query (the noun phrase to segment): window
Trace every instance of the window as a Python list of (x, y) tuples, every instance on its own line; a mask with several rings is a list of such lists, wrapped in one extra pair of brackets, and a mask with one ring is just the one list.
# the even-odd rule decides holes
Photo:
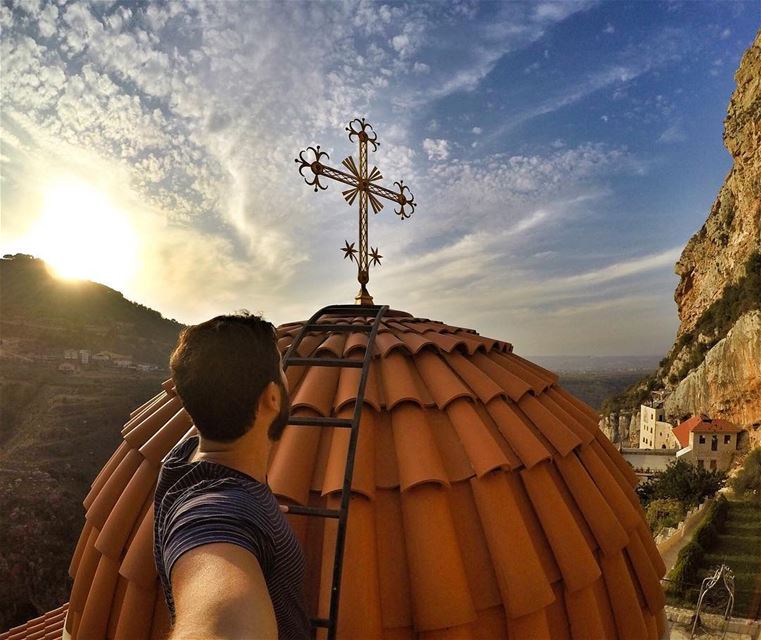
[(699, 443), (701, 444), (705, 444), (705, 437), (704, 435), (700, 435), (699, 438)]
[(705, 467), (703, 459), (698, 459), (697, 462), (698, 468), (702, 469)]
[(717, 435), (713, 435), (711, 441), (711, 450), (713, 451), (717, 451), (718, 445), (718, 437)]
[(666, 447), (667, 449), (666, 444), (662, 444), (661, 449), (666, 449)]
[(710, 460), (710, 469), (714, 471), (717, 469), (717, 462), (714, 458), (713, 460)]
[(724, 435), (724, 443), (725, 445), (730, 444), (731, 440), (731, 435)]

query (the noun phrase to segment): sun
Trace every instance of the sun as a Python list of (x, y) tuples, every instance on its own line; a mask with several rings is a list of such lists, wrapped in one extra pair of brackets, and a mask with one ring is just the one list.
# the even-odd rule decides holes
[(138, 237), (127, 215), (116, 207), (105, 194), (80, 178), (62, 178), (50, 183), (44, 190), (41, 215), (28, 237), (30, 251), (47, 262), (57, 276), (67, 279), (87, 279), (99, 282), (118, 289), (128, 284), (136, 271), (137, 263)]

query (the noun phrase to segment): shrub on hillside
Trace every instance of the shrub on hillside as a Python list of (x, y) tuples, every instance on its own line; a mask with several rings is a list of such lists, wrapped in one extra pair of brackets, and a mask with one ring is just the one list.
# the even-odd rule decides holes
[(651, 501), (647, 507), (646, 514), (646, 518), (653, 535), (657, 535), (663, 529), (669, 527), (675, 527), (684, 519), (686, 512), (684, 505), (679, 500), (671, 499), (657, 499)]
[(761, 447), (752, 450), (747, 457), (743, 466), (735, 477), (730, 480), (730, 484), (736, 495), (745, 497), (756, 503), (761, 503)]
[(704, 551), (702, 546), (693, 540), (680, 550), (675, 564), (668, 577), (669, 583), (668, 590), (673, 593), (678, 594), (683, 594), (685, 590), (696, 583), (697, 579), (697, 574), (704, 557)]

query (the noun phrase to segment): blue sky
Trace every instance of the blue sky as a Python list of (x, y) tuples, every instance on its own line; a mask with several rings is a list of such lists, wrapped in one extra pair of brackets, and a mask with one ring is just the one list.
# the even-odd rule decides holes
[(369, 160), (382, 170), (386, 187), (403, 177), (419, 203), (414, 217), (401, 223), (389, 206), (370, 220), (370, 243), (383, 253), (384, 265), (371, 271), (370, 290), (377, 302), (510, 341), (521, 355), (663, 354), (672, 343), (677, 325), (674, 265), (685, 243), (704, 221), (731, 162), (720, 138), (735, 71), (760, 24), (758, 2), (430, 2), (145, 2), (16, 0), (2, 3), (1, 250), (30, 252), (56, 262), (77, 260), (82, 274), (121, 289), (127, 296), (186, 323), (243, 307), (262, 312), (276, 323), (302, 319), (324, 304), (353, 301), (357, 274), (338, 249), (356, 238), (356, 211), (346, 205), (336, 184), (316, 195), (299, 177), (292, 159), (309, 144), (322, 144), (334, 166), (356, 150), (343, 131), (349, 120), (364, 115), (374, 126), (382, 146)]

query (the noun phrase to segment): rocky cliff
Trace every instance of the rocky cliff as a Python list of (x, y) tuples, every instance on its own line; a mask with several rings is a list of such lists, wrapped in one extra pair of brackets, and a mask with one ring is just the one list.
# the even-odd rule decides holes
[(724, 418), (741, 425), (749, 425), (761, 420), (761, 311), (752, 311), (742, 315), (724, 339), (720, 340), (706, 355), (703, 363), (676, 386), (665, 402), (666, 415), (680, 416), (705, 413), (713, 417)]
[[(735, 76), (737, 85), (730, 101), (724, 125), (724, 143), (734, 162), (703, 226), (687, 243), (675, 267), (680, 280), (674, 295), (680, 320), (675, 343), (654, 375), (645, 378), (622, 394), (606, 401), (604, 414), (613, 414), (602, 421), (601, 426), (626, 441), (627, 429), (621, 428), (620, 421), (636, 416), (640, 403), (650, 398), (653, 391), (667, 395), (666, 414), (671, 419), (678, 419), (688, 414), (705, 413), (713, 417), (721, 417), (745, 426), (761, 422), (761, 266), (761, 36), (761, 31), (743, 57)], [(636, 430), (630, 423), (627, 435), (631, 438)]]
[(724, 143), (733, 159), (733, 165), (703, 226), (689, 241), (676, 265), (676, 273), (681, 277), (674, 298), (677, 303), (680, 321), (676, 342), (659, 371), (656, 386), (662, 385), (671, 391), (665, 406), (667, 415), (680, 417), (686, 414), (705, 413), (713, 417), (721, 417), (743, 425), (761, 421), (761, 313), (755, 310), (761, 308), (761, 31), (745, 54), (735, 75), (737, 86), (731, 98), (724, 126)]
[(694, 330), (700, 319), (713, 303), (720, 299), (727, 286), (737, 282), (745, 275), (747, 262), (753, 253), (761, 249), (761, 32), (751, 47), (745, 54), (735, 75), (737, 86), (730, 102), (724, 128), (724, 143), (733, 159), (733, 165), (704, 225), (689, 241), (676, 265), (676, 273), (681, 277), (674, 298), (678, 306), (680, 322), (677, 338)]

